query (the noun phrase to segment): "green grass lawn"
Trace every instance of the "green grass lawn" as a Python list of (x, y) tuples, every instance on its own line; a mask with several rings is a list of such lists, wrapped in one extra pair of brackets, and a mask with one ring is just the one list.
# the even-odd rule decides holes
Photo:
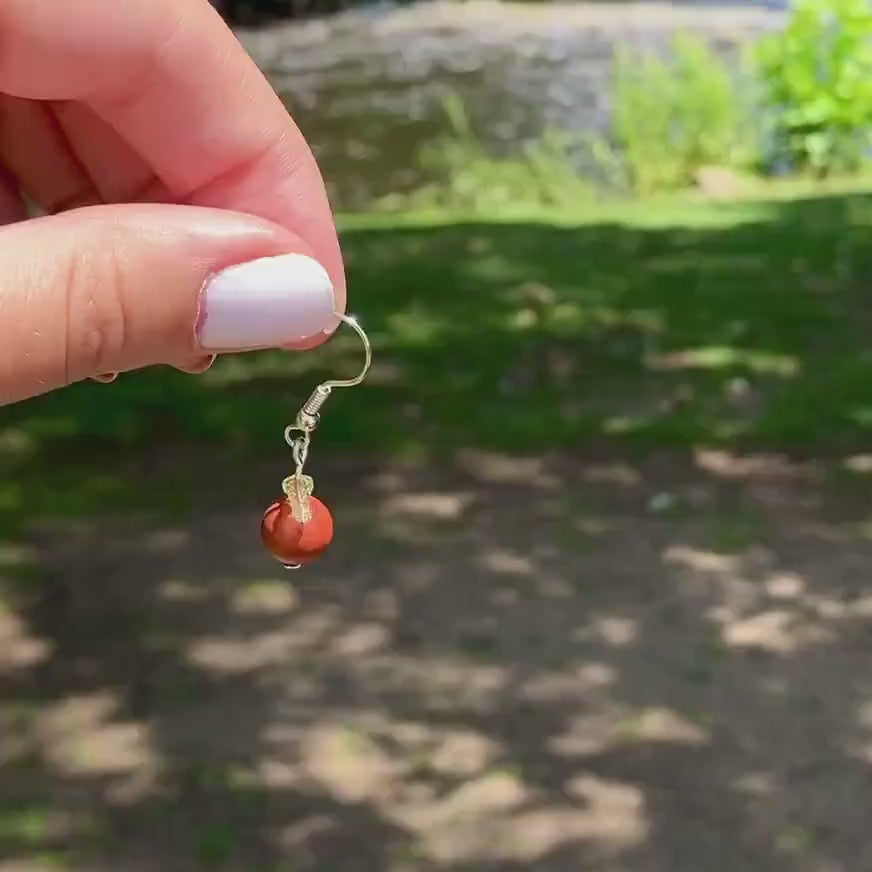
[[(872, 435), (872, 337), (868, 286), (872, 270), (872, 197), (862, 192), (800, 198), (788, 193), (774, 198), (715, 204), (682, 199), (581, 207), (575, 212), (503, 214), (490, 220), (442, 215), (385, 215), (342, 219), (352, 312), (359, 315), (374, 341), (375, 365), (368, 386), (337, 394), (330, 402), (318, 437), (318, 451), (428, 453), (468, 446), (527, 452), (605, 444), (617, 450), (685, 449), (702, 443), (833, 454), (865, 446)], [(118, 444), (134, 455), (208, 443), (244, 454), (283, 450), (282, 429), (319, 378), (357, 372), (361, 351), (352, 331), (344, 331), (326, 347), (305, 355), (273, 353), (225, 358), (202, 378), (161, 369), (124, 376), (111, 388), (90, 383), (2, 410), (0, 510), (16, 505), (32, 481), (52, 482), (81, 490), (73, 458)], [(95, 483), (100, 500), (118, 483)], [(63, 505), (63, 494), (45, 497)]]

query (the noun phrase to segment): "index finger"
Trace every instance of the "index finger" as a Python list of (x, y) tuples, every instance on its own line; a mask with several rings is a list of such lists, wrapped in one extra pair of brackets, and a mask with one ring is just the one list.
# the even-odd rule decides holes
[(111, 125), (148, 164), (176, 201), (250, 213), (288, 227), (305, 240), (330, 274), (336, 293), (337, 310), (345, 307), (345, 280), (335, 225), (320, 172), (308, 144), (264, 76), (207, 0), (150, 0), (143, 2), (104, 0), (4, 0), (0, 5), (0, 91), (29, 99), (82, 101)]

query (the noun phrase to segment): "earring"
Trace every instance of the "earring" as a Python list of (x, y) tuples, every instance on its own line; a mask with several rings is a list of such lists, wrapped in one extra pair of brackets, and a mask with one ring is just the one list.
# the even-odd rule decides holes
[(362, 370), (356, 377), (345, 380), (329, 380), (318, 385), (298, 412), (294, 423), (285, 428), (284, 438), (292, 450), (296, 467), (294, 473), (283, 480), (282, 487), (285, 496), (272, 504), (264, 514), (261, 526), (261, 538), (267, 549), (288, 569), (298, 569), (321, 556), (329, 546), (333, 537), (333, 520), (329, 509), (313, 494), (314, 486), (313, 478), (303, 473), (312, 436), (320, 421), (320, 411), (335, 388), (352, 387), (363, 382), (371, 366), (372, 354), (370, 342), (364, 330), (353, 317), (337, 313), (337, 317), (355, 330), (364, 344), (365, 360)]

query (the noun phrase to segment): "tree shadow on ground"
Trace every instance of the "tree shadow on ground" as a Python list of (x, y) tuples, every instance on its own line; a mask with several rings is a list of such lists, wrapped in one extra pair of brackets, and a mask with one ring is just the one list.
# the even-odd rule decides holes
[[(158, 525), (107, 520), (35, 530), (25, 537), (31, 569), (7, 603), (3, 650), (4, 773), (0, 779), (0, 854), (10, 868), (132, 869), (553, 870), (773, 870), (865, 868), (871, 848), (864, 811), (870, 798), (869, 587), (865, 568), (872, 553), (861, 488), (815, 478), (815, 468), (702, 454), (695, 468), (672, 459), (646, 463), (519, 460), (487, 453), (467, 456), (452, 466), (325, 467), (321, 487), (335, 507), (340, 533), (332, 553), (292, 589), (256, 544), (255, 504), (214, 514), (197, 504), (188, 518)], [(670, 511), (651, 508), (667, 490), (674, 497)], [(251, 478), (253, 492), (268, 480), (266, 468)]]
[[(824, 456), (853, 448), (864, 436), (863, 398), (867, 202), (861, 199), (753, 206), (769, 217), (738, 222), (724, 205), (721, 227), (637, 226), (400, 228), (346, 232), (346, 250), (379, 352), (380, 369), (369, 388), (332, 400), (312, 460), (319, 491), (337, 514), (337, 542), (319, 566), (287, 578), (258, 548), (256, 523), (288, 461), (260, 455), (319, 373), (354, 365), (354, 341), (333, 343), (320, 355), (228, 361), (206, 382), (153, 373), (128, 376), (116, 390), (81, 388), (3, 412), (6, 423), (0, 665), (0, 869), (151, 870), (559, 872), (570, 869), (643, 872), (855, 870), (872, 865), (866, 810), (870, 801), (870, 531), (863, 459), (840, 472)], [(438, 460), (391, 453), (430, 443), (447, 450)], [(742, 408), (724, 386), (741, 377), (756, 403)], [(208, 447), (223, 438), (234, 451)]]

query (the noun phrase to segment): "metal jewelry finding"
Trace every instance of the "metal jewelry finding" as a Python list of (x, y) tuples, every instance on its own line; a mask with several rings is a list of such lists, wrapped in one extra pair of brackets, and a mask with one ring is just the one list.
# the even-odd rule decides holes
[(366, 377), (372, 364), (372, 348), (367, 334), (353, 316), (335, 313), (341, 321), (354, 329), (364, 345), (365, 357), (364, 365), (357, 376), (347, 379), (331, 379), (318, 385), (297, 413), (294, 423), (285, 427), (284, 436), (293, 453), (296, 470), (281, 483), (285, 499), (274, 504), (267, 510), (261, 530), (265, 544), (287, 569), (298, 569), (304, 563), (320, 555), (329, 544), (333, 533), (332, 518), (325, 505), (313, 496), (314, 480), (304, 473), (312, 436), (320, 421), (320, 412), (334, 389), (360, 385)]
[(291, 434), (296, 431), (310, 433), (317, 427), (320, 419), (320, 411), (330, 396), (334, 388), (351, 387), (361, 384), (368, 374), (372, 360), (372, 354), (371, 345), (367, 335), (356, 319), (352, 316), (341, 314), (337, 314), (340, 320), (354, 329), (363, 342), (365, 353), (365, 361), (362, 370), (356, 377), (343, 380), (336, 379), (323, 382), (317, 386), (298, 412), (294, 424), (287, 427), (285, 431), (285, 440), (293, 447), (294, 442)]

